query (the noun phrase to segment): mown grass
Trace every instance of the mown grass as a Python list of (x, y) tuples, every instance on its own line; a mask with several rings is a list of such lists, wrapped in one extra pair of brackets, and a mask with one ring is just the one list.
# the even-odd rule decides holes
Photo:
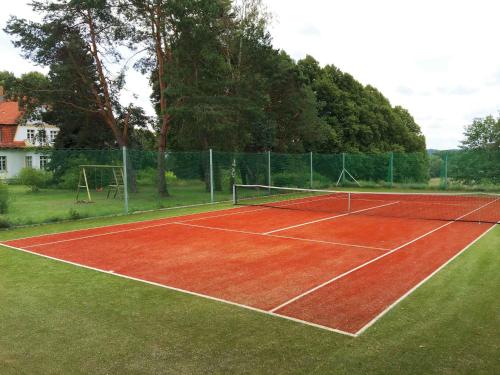
[[(3, 219), (11, 226), (16, 226), (55, 222), (85, 218), (120, 214), (124, 213), (124, 201), (122, 197), (106, 199), (107, 192), (91, 191), (91, 196), (94, 203), (76, 203), (76, 192), (72, 190), (56, 189), (42, 189), (37, 192), (31, 192), (28, 187), (17, 185), (9, 185), (9, 208), (7, 214), (1, 215)], [(210, 195), (205, 189), (204, 182), (192, 181), (188, 184), (182, 185), (174, 185), (169, 188), (170, 197), (159, 197), (154, 186), (141, 186), (138, 193), (129, 193), (129, 208), (130, 212), (146, 210), (154, 210), (189, 205), (201, 204), (210, 202)], [(215, 199), (220, 200), (230, 200), (231, 196), (230, 192), (216, 192)], [(80, 200), (87, 199), (86, 193), (80, 195)]]
[[(402, 374), (499, 374), (500, 364), (500, 303), (498, 297), (500, 282), (500, 225), (486, 236), (398, 305), (360, 337), (352, 338), (228, 305), (57, 262), (6, 248), (0, 248), (0, 374), (164, 374), (246, 374)], [(3, 240), (37, 233), (66, 230), (131, 220), (129, 216), (17, 229), (0, 233)], [(134, 220), (158, 217), (160, 212), (133, 216)], [(173, 210), (161, 214), (174, 215), (185, 211)]]

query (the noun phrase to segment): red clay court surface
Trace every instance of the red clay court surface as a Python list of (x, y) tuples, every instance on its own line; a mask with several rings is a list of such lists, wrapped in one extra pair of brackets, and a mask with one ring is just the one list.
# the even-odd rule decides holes
[[(387, 210), (385, 202), (367, 200), (356, 204), (351, 214), (336, 215), (329, 213), (261, 207), (241, 207), (220, 211), (47, 235), (8, 241), (3, 244), (9, 247), (106, 272), (229, 303), (353, 336), (361, 333), (394, 305), (495, 225), (490, 223), (429, 220), (376, 216), (376, 210)], [(456, 216), (477, 215), (479, 210), (498, 210), (498, 200), (487, 204), (478, 202)], [(363, 210), (369, 210), (371, 215), (364, 215)]]

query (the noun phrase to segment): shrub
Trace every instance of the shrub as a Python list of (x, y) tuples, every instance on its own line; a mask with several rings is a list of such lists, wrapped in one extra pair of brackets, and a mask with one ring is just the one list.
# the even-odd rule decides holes
[[(79, 181), (80, 171), (80, 165), (91, 164), (93, 162), (83, 156), (79, 155), (76, 157), (74, 157), (64, 163), (64, 169), (59, 171), (55, 172), (56, 176), (55, 179), (58, 187), (64, 189), (76, 190)], [(92, 176), (88, 176), (89, 180), (90, 178), (89, 184), (93, 182)]]
[(157, 172), (155, 168), (143, 168), (145, 169), (140, 169), (137, 173), (137, 184), (140, 186), (152, 186), (156, 185), (157, 181)]
[(0, 181), (0, 214), (4, 214), (7, 213), (8, 209), (9, 201), (9, 197), (8, 188), (6, 184)]
[(0, 229), (6, 229), (11, 227), (12, 225), (12, 224), (8, 219), (0, 217)]
[(32, 192), (37, 192), (39, 189), (47, 186), (51, 179), (51, 174), (48, 172), (43, 170), (39, 170), (31, 168), (23, 168), (19, 174), (18, 178), (21, 184), (30, 187)]
[[(154, 186), (158, 183), (157, 172), (157, 168), (147, 168), (137, 171), (137, 184), (140, 186)], [(176, 175), (171, 171), (165, 171), (165, 175), (167, 186), (173, 184), (175, 185), (177, 181)]]
[(69, 219), (72, 220), (77, 220), (81, 218), (81, 214), (76, 210), (72, 208), (69, 211)]

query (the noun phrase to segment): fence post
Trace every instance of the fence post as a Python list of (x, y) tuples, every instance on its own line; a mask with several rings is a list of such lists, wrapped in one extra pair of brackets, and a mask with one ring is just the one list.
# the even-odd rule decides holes
[(389, 181), (391, 189), (393, 187), (394, 177), (394, 153), (392, 152), (390, 152), (389, 171)]
[(270, 188), (271, 184), (271, 152), (269, 149), (268, 154), (268, 185)]
[(210, 193), (211, 203), (214, 203), (214, 179), (213, 160), (213, 153), (212, 149), (209, 149), (209, 160), (210, 166), (209, 164), (210, 178)]
[(313, 188), (313, 153), (311, 150), (310, 155), (310, 188)]
[(444, 160), (444, 188), (447, 189), (448, 187), (448, 155), (446, 152)]
[(122, 150), (123, 174), (124, 194), (124, 208), (125, 214), (128, 214), (129, 210), (128, 201), (128, 177), (127, 168), (128, 170), (127, 163), (127, 150), (126, 146), (123, 146)]
[(345, 153), (342, 153), (342, 186), (345, 186), (346, 172), (345, 157)]

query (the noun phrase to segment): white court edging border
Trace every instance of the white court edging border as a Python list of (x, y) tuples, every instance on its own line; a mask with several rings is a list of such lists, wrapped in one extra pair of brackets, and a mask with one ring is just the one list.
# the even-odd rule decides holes
[[(112, 228), (116, 226), (146, 223), (161, 220), (167, 220), (171, 218), (182, 217), (187, 217), (206, 213), (223, 211), (238, 210), (243, 211), (244, 207), (240, 206), (235, 206), (233, 207), (228, 207), (218, 208), (201, 212), (189, 213), (190, 214), (182, 213), (176, 214), (171, 216), (147, 219), (120, 223), (100, 225), (84, 228), (74, 229), (58, 232), (48, 233), (15, 238), (5, 241), (5, 242), (21, 240), (39, 237), (43, 237), (61, 234), (90, 231), (95, 229)], [(230, 203), (232, 201), (220, 201), (212, 203), (204, 203), (189, 205), (164, 208), (160, 209), (136, 211), (127, 215), (123, 214), (98, 216), (84, 218), (77, 220), (66, 220), (55, 223), (47, 223), (16, 227), (7, 230), (7, 231), (19, 229), (34, 228), (70, 222), (75, 223), (94, 220), (99, 220), (124, 217), (132, 217), (136, 215), (166, 211), (173, 211), (179, 209), (186, 209), (207, 206), (207, 207)], [(251, 212), (249, 210), (244, 212)]]
[(241, 304), (227, 300), (199, 293), (158, 283), (122, 274), (112, 271), (108, 271), (93, 267), (84, 265), (78, 263), (57, 258), (8, 245), (2, 243), (0, 246), (48, 259), (58, 262), (68, 264), (90, 270), (127, 279), (166, 289), (202, 298), (221, 303), (223, 303), (238, 307), (270, 316), (287, 320), (328, 331), (333, 332), (352, 337), (356, 337), (358, 335), (352, 333), (314, 323), (299, 319), (275, 313), (254, 307)]
[[(396, 251), (442, 228), (457, 222), (457, 221), (450, 221), (414, 239), (413, 240), (375, 258), (308, 291), (288, 301), (283, 304), (268, 311), (226, 300), (183, 289), (157, 283), (138, 278), (96, 268), (34, 252), (2, 243), (0, 243), (0, 246), (63, 263), (103, 273), (120, 277), (171, 290), (235, 306), (249, 310), (295, 322), (332, 332), (334, 332), (352, 337), (357, 337), (372, 325), (386, 313), (447, 265), (480, 239), (492, 230), (496, 225), (494, 224), (487, 230), (458, 253), (434, 271), (428, 276), (388, 307), (365, 326), (355, 333), (352, 333), (310, 322), (276, 313), (275, 311), (318, 289), (367, 265)], [(480, 207), (456, 219), (458, 220), (500, 199), (500, 198)], [(226, 216), (232, 214), (227, 214), (219, 216)], [(144, 220), (148, 222), (153, 220)], [(79, 230), (77, 230), (67, 232), (74, 232)]]
[(375, 317), (368, 323), (355, 333), (356, 337), (360, 335), (373, 325), (387, 313), (391, 310), (398, 304), (424, 284), (454, 260), (480, 240), (496, 227), (494, 223), (490, 228), (483, 233), (471, 242), (465, 247), (435, 270), (425, 278), (413, 287), (390, 305)]
[(473, 210), (459, 217), (453, 221), (446, 222), (446, 223), (427, 232), (391, 250), (356, 267), (342, 274), (336, 276), (286, 301), (270, 310), (271, 312), (275, 312), (280, 309), (322, 288), (342, 278), (367, 266), (372, 263), (377, 261), (395, 252), (400, 250), (417, 241), (439, 230), (452, 224), (457, 222), (464, 217), (473, 213), (495, 202), (495, 200)]
[[(18, 238), (7, 240), (3, 242), (10, 242), (23, 240), (33, 238), (44, 237), (79, 232), (83, 232), (107, 228), (111, 229), (111, 231), (102, 233), (94, 234), (66, 239), (36, 244), (27, 246), (28, 247), (35, 247), (59, 243), (68, 242), (97, 237), (129, 232), (146, 229), (150, 229), (169, 225), (214, 218), (237, 215), (271, 209), (267, 207), (250, 210), (244, 210), (239, 207), (234, 207), (232, 208), (222, 209), (214, 211), (209, 211), (200, 213), (172, 215), (164, 218), (152, 219), (148, 219), (140, 221), (113, 224), (80, 229), (44, 234)], [(178, 222), (168, 220), (183, 217), (189, 217), (201, 214), (213, 212), (222, 212), (240, 209), (239, 211), (222, 214), (218, 215), (206, 216), (199, 218), (193, 218)], [(134, 227), (134, 224), (145, 224), (156, 221), (167, 221), (156, 224)], [(130, 226), (130, 228), (112, 231), (113, 228), (119, 226)]]
[(123, 278), (174, 291), (206, 299), (217, 302), (231, 305), (270, 316), (287, 320), (328, 331), (356, 338), (362, 334), (398, 304), (424, 284), (440, 271), (480, 240), (497, 226), (493, 225), (433, 272), (403, 295), (394, 302), (368, 323), (355, 333), (348, 332), (295, 318), (269, 311), (264, 310), (215, 297), (198, 293), (183, 289), (169, 286), (150, 281), (92, 267), (83, 265), (78, 263), (64, 260), (4, 244), (0, 244), (0, 246), (59, 262), (94, 271)]

